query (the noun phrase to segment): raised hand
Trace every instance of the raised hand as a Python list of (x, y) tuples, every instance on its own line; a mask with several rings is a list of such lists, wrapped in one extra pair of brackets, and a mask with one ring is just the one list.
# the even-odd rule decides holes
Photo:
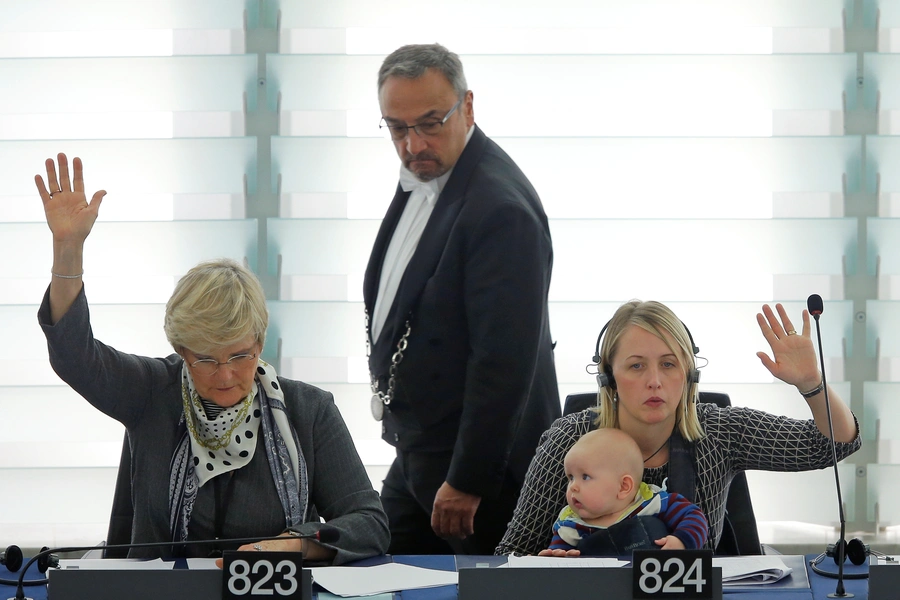
[(60, 153), (57, 157), (59, 168), (59, 174), (52, 158), (45, 161), (47, 180), (46, 187), (42, 175), (35, 175), (35, 182), (42, 200), (48, 225), (53, 233), (54, 243), (81, 245), (89, 234), (97, 218), (100, 205), (106, 192), (102, 190), (95, 192), (88, 204), (84, 191), (83, 169), (81, 160), (77, 157), (73, 159), (74, 179), (71, 183), (66, 154)]
[(75, 158), (73, 162), (74, 172), (74, 186), (70, 179), (67, 159), (64, 153), (57, 155), (59, 175), (52, 159), (46, 159), (47, 185), (39, 174), (35, 176), (35, 182), (42, 200), (48, 225), (53, 235), (53, 262), (49, 298), (51, 323), (55, 324), (64, 316), (82, 289), (83, 261), (83, 251), (84, 243), (97, 218), (100, 204), (106, 191), (96, 191), (88, 204), (84, 191), (82, 160)]
[(757, 320), (761, 331), (772, 349), (773, 359), (763, 352), (756, 353), (764, 366), (777, 378), (802, 390), (815, 388), (821, 380), (814, 347), (811, 338), (810, 318), (808, 311), (804, 310), (802, 331), (798, 333), (795, 329), (783, 306), (776, 303), (777, 316), (769, 305), (763, 305), (763, 313), (757, 313)]

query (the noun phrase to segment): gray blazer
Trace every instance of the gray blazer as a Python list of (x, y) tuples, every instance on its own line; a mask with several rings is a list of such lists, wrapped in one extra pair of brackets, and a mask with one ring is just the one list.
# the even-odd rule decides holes
[[(181, 374), (183, 360), (176, 353), (165, 358), (149, 358), (121, 352), (94, 339), (84, 289), (58, 324), (50, 325), (49, 296), (45, 295), (38, 317), (47, 339), (51, 366), (61, 378), (99, 410), (124, 424), (129, 434), (132, 457), (133, 543), (170, 541), (168, 499), (170, 462), (179, 440), (179, 423), (182, 413)], [(290, 421), (295, 428), (307, 463), (309, 487), (309, 509), (300, 531), (311, 534), (320, 527), (319, 516), (339, 530), (339, 539), (331, 546), (337, 550), (334, 565), (385, 553), (389, 542), (388, 524), (377, 493), (372, 487), (350, 435), (330, 393), (304, 383), (279, 377)], [(260, 537), (276, 535), (285, 529), (284, 515), (273, 482), (265, 451), (257, 451), (249, 464), (233, 473), (232, 490), (225, 496), (212, 480), (198, 491), (189, 528), (189, 539), (213, 539), (217, 508), (225, 513), (222, 537)], [(166, 548), (131, 550), (130, 556), (144, 557), (171, 556)], [(209, 548), (188, 547), (188, 556), (205, 556)]]

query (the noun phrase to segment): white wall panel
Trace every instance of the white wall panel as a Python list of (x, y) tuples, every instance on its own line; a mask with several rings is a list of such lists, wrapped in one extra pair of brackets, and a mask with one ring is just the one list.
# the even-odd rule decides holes
[[(728, 391), (735, 403), (803, 418), (806, 408), (792, 387), (774, 381), (754, 353), (768, 349), (755, 320), (763, 302), (784, 301), (796, 325), (810, 292), (824, 296), (823, 342), (829, 379), (847, 400), (864, 409), (863, 436), (872, 441), (876, 419), (884, 432), (869, 479), (855, 481), (851, 461), (841, 466), (849, 518), (871, 521), (875, 501), (894, 494), (893, 399), (892, 383), (900, 378), (900, 352), (890, 341), (898, 327), (895, 216), (900, 216), (900, 154), (895, 132), (897, 48), (900, 1), (866, 2), (863, 25), (844, 0), (640, 0), (480, 1), (392, 0), (388, 3), (359, 0), (265, 2), (238, 0), (112, 0), (0, 2), (0, 80), (12, 82), (0, 100), (0, 253), (7, 258), (0, 274), (0, 322), (16, 344), (0, 352), (0, 409), (17, 427), (0, 448), (0, 489), (36, 489), (37, 501), (16, 510), (0, 501), (0, 531), (30, 545), (100, 540), (105, 533), (122, 427), (93, 410), (51, 373), (35, 313), (49, 279), (50, 237), (33, 181), (45, 159), (60, 151), (85, 159), (88, 190), (109, 191), (87, 248), (85, 280), (97, 337), (125, 351), (157, 356), (171, 353), (162, 331), (163, 306), (178, 276), (199, 260), (223, 256), (263, 264), (272, 321), (264, 355), (286, 375), (332, 390), (376, 488), (394, 454), (369, 415), (361, 287), (369, 248), (396, 186), (399, 161), (378, 127), (377, 70), (384, 55), (403, 43), (440, 41), (461, 55), (475, 99), (476, 122), (519, 163), (540, 194), (551, 223), (555, 255), (550, 311), (561, 394), (596, 389), (587, 365), (599, 330), (620, 303), (634, 296), (668, 302), (691, 329), (700, 349), (704, 389)], [(758, 520), (834, 524), (832, 473), (828, 470), (802, 474), (752, 473), (750, 479)], [(878, 295), (866, 307), (866, 360), (878, 361), (878, 382), (867, 382), (865, 398), (850, 398), (858, 377), (857, 281), (878, 273)], [(862, 54), (865, 84), (857, 107), (857, 54), (844, 51), (844, 25), (869, 27), (880, 9), (879, 53)], [(881, 137), (861, 134), (859, 111), (876, 110)], [(861, 220), (869, 201), (876, 190), (879, 219)], [(47, 422), (40, 438), (23, 425), (41, 417)], [(267, 20), (281, 28), (244, 32)], [(881, 520), (892, 524), (898, 517), (883, 508)], [(49, 499), (66, 496), (63, 508)]]
[[(696, 219), (798, 217), (843, 217), (844, 176), (856, 184), (860, 167), (859, 137), (741, 139), (737, 138), (506, 138), (494, 136), (489, 126), (477, 121), (504, 148), (530, 178), (551, 218), (639, 218)], [(280, 137), (273, 140), (273, 157), (281, 178), (283, 216), (302, 218), (381, 218), (394, 194), (399, 165), (389, 140), (331, 137)]]
[[(609, 136), (709, 136), (838, 135), (843, 133), (842, 104), (846, 83), (855, 76), (855, 57), (843, 54), (825, 55), (743, 56), (607, 56), (573, 55), (560, 56), (464, 55), (467, 84), (475, 93), (476, 118), (494, 136), (578, 137)], [(302, 118), (309, 113), (346, 111), (346, 119), (334, 118), (335, 129), (328, 135), (377, 136), (378, 114), (376, 76), (381, 56), (315, 55), (270, 56), (282, 110), (290, 112), (296, 126), (282, 135), (323, 135), (320, 122)], [(552, 86), (530, 86), (523, 95), (522, 81), (554, 81)], [(304, 130), (303, 122), (316, 122), (317, 132)], [(308, 81), (318, 82), (311, 90)]]

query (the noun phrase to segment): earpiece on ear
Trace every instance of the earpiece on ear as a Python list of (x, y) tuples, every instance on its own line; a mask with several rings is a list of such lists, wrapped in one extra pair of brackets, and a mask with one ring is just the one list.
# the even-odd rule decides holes
[(699, 383), (700, 379), (700, 370), (695, 368), (690, 371), (689, 376), (689, 382), (693, 384)]
[[(611, 371), (604, 372), (600, 371), (597, 376), (597, 380), (599, 387), (609, 387), (614, 390), (616, 389), (616, 384)], [(600, 348), (603, 336), (612, 321), (610, 320), (605, 323), (598, 336), (595, 347), (595, 352), (592, 358), (593, 363), (599, 367), (601, 361)], [(695, 368), (690, 371), (689, 376), (689, 383), (695, 384), (700, 382), (700, 370)], [(694, 342), (693, 338), (688, 328), (684, 326), (691, 344), (694, 356), (699, 353), (699, 349)]]
[(599, 388), (608, 387), (613, 390), (617, 389), (616, 388), (616, 383), (614, 377), (609, 373), (605, 371), (599, 371), (596, 377)]

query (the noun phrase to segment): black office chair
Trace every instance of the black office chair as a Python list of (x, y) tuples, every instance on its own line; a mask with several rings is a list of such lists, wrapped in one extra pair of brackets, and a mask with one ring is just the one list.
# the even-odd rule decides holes
[[(734, 477), (729, 488), (726, 503), (726, 514), (721, 537), (714, 554), (727, 556), (742, 555), (759, 555), (764, 553), (759, 540), (758, 530), (745, 474), (741, 472)], [(566, 397), (563, 413), (565, 415), (581, 411), (597, 405), (597, 392), (587, 393), (571, 394)], [(713, 403), (720, 407), (730, 407), (731, 403), (728, 395), (723, 393), (700, 391), (699, 402)]]

